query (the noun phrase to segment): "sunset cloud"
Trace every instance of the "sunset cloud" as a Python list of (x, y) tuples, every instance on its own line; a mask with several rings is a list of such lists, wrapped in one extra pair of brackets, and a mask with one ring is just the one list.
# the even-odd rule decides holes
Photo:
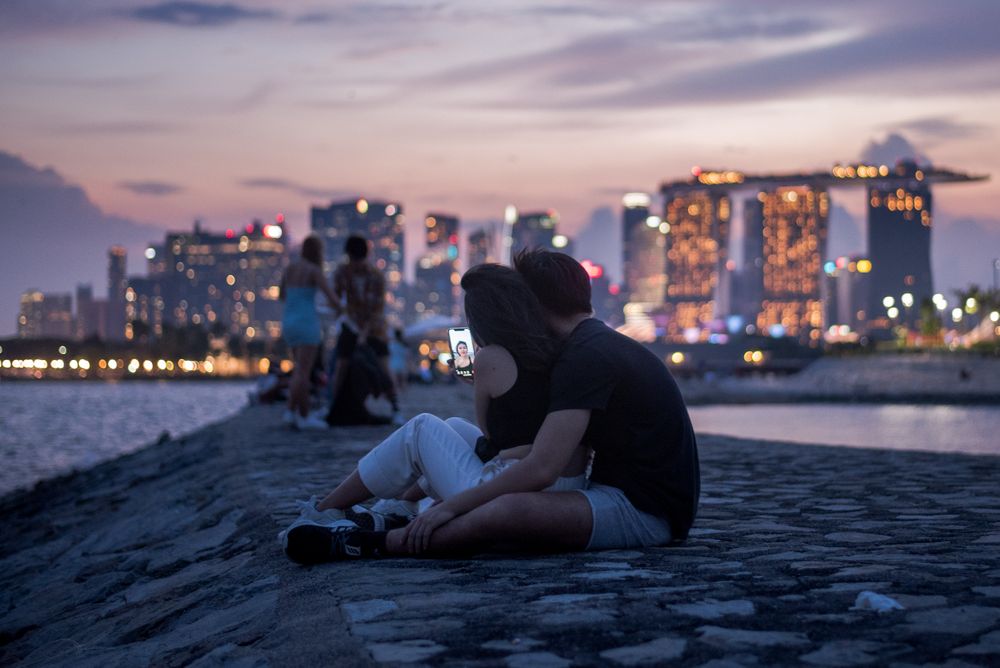
[(221, 4), (181, 1), (170, 1), (138, 8), (131, 11), (129, 15), (138, 20), (184, 27), (221, 27), (248, 20), (273, 20), (279, 18), (279, 13), (268, 10), (251, 9), (230, 3)]

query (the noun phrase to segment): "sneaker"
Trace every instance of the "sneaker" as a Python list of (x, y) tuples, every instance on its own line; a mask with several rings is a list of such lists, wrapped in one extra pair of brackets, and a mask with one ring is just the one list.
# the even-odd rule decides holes
[(346, 518), (358, 525), (361, 529), (371, 531), (388, 531), (406, 526), (413, 518), (400, 515), (382, 513), (359, 505), (356, 505), (344, 512)]
[(283, 546), (287, 557), (301, 564), (314, 564), (349, 559), (355, 559), (374, 555), (364, 555), (361, 546), (350, 539), (360, 530), (356, 524), (345, 519), (330, 527), (318, 526), (306, 520), (298, 520), (288, 529)]
[(332, 508), (321, 511), (317, 510), (318, 497), (314, 496), (305, 501), (296, 501), (295, 503), (299, 510), (299, 518), (308, 519), (322, 525), (329, 526), (338, 521), (345, 519), (345, 512), (341, 510)]
[(295, 413), (288, 409), (285, 409), (282, 415), (282, 422), (287, 426), (294, 426), (296, 419)]
[(300, 516), (293, 521), (286, 529), (280, 532), (277, 537), (278, 541), (282, 548), (287, 550), (289, 536), (292, 530), (304, 526), (310, 526), (328, 529), (335, 529), (344, 530), (359, 527), (354, 523), (345, 519), (328, 520), (325, 518), (312, 519), (314, 518)]
[(312, 414), (306, 417), (296, 416), (295, 419), (295, 425), (298, 430), (325, 430), (329, 428), (329, 424), (320, 417), (314, 414)]
[(406, 421), (399, 410), (395, 410), (392, 414), (391, 419), (391, 424), (398, 427), (405, 425)]
[(398, 499), (380, 499), (371, 506), (372, 511), (385, 515), (392, 515), (402, 517), (410, 522), (418, 513), (418, 502), (406, 501)]

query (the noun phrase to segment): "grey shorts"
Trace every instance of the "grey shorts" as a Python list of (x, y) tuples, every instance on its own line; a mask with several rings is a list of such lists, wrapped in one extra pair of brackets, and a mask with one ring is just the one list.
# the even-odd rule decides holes
[(591, 507), (593, 520), (592, 532), (586, 550), (633, 548), (666, 545), (672, 538), (667, 520), (644, 512), (635, 508), (620, 489), (592, 482), (587, 489), (576, 490), (586, 497)]

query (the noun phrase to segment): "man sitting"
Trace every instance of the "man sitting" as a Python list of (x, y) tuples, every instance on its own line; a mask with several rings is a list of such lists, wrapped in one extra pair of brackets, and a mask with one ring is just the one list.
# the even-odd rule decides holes
[[(303, 530), (297, 539), (309, 541), (310, 561), (389, 555), (453, 556), (493, 549), (525, 551), (557, 551), (655, 546), (685, 539), (696, 515), (700, 484), (696, 439), (681, 393), (663, 362), (641, 344), (612, 330), (591, 315), (589, 276), (577, 261), (565, 254), (534, 249), (516, 256), (515, 266), (541, 301), (549, 326), (564, 343), (552, 370), (549, 412), (527, 456), (492, 480), (461, 493), (425, 511), (404, 528), (386, 532), (361, 531), (349, 522), (333, 522), (327, 530)], [(593, 449), (594, 457), (589, 489), (563, 492), (541, 492), (555, 482), (577, 446), (582, 443)]]

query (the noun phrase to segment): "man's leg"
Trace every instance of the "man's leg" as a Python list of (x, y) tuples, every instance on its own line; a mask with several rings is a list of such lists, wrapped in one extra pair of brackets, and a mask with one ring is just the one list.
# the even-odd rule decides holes
[[(593, 522), (591, 507), (585, 496), (577, 492), (529, 492), (501, 496), (447, 523), (434, 532), (427, 556), (447, 557), (464, 555), (490, 550), (533, 552), (579, 551), (586, 548), (590, 538)], [(409, 555), (403, 542), (404, 528), (389, 532), (386, 538), (386, 552), (392, 555)]]
[(334, 352), (335, 366), (333, 377), (330, 383), (330, 398), (331, 406), (335, 403), (340, 392), (346, 380), (351, 358), (357, 343), (357, 335), (346, 326), (341, 325)]

